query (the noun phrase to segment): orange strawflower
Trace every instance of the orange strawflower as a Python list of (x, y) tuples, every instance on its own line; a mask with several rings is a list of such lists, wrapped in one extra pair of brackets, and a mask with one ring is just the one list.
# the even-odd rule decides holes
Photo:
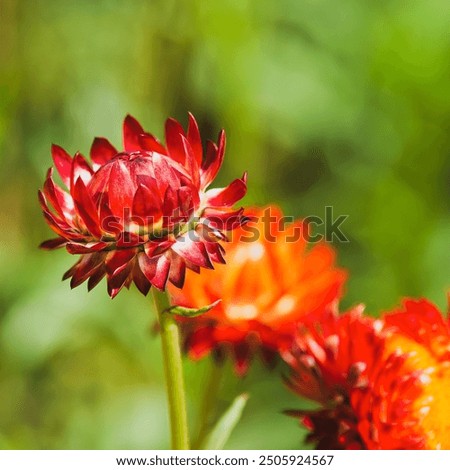
[(288, 383), (293, 391), (322, 404), (319, 410), (291, 411), (287, 413), (300, 418), (311, 431), (308, 440), (315, 443), (318, 449), (450, 449), (450, 405), (448, 401), (448, 391), (450, 387), (450, 324), (428, 300), (405, 300), (401, 309), (385, 314), (378, 320), (362, 316), (362, 308), (358, 307), (340, 316), (331, 310), (323, 314), (320, 320), (311, 321), (300, 330), (292, 349), (283, 356), (293, 370)]
[(263, 209), (255, 209), (247, 212), (254, 217), (251, 222), (233, 232), (233, 239), (224, 245), (227, 264), (212, 271), (203, 271), (199, 276), (187, 273), (184, 290), (170, 289), (175, 304), (197, 308), (210, 304), (218, 299), (223, 301), (209, 312), (199, 317), (183, 320), (186, 348), (191, 359), (198, 359), (212, 352), (217, 356), (230, 351), (234, 356), (237, 373), (244, 373), (247, 369), (249, 360), (254, 352), (259, 351), (267, 362), (275, 357), (278, 350), (289, 346), (298, 324), (306, 316), (315, 314), (339, 299), (346, 276), (344, 271), (335, 267), (335, 251), (323, 242), (308, 247), (306, 223), (299, 221), (285, 225), (282, 211), (273, 205)]

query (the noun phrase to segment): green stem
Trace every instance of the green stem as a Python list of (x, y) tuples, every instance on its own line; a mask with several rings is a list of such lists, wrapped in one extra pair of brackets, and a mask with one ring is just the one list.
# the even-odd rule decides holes
[(159, 317), (160, 331), (162, 343), (163, 359), (166, 382), (169, 411), (171, 432), (172, 450), (178, 450), (189, 449), (189, 443), (183, 373), (178, 326), (172, 314), (167, 313), (166, 310), (170, 307), (170, 303), (167, 294), (152, 287), (153, 298), (157, 312)]
[(204, 393), (200, 411), (199, 426), (199, 430), (196, 442), (195, 443), (195, 449), (200, 449), (211, 425), (211, 417), (216, 408), (218, 395), (220, 389), (223, 372), (223, 366), (215, 361), (214, 359), (211, 359), (211, 366), (208, 375), (207, 383), (204, 389)]

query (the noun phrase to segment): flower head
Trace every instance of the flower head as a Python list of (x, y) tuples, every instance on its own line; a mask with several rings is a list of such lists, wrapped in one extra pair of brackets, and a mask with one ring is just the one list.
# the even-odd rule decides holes
[(189, 307), (201, 307), (222, 298), (222, 301), (209, 312), (199, 317), (183, 320), (186, 348), (191, 358), (198, 359), (211, 352), (218, 354), (228, 351), (233, 354), (238, 373), (245, 373), (253, 351), (261, 351), (264, 359), (271, 359), (279, 350), (288, 347), (299, 322), (308, 315), (314, 315), (339, 299), (346, 276), (344, 271), (334, 266), (335, 254), (331, 247), (323, 243), (308, 247), (306, 223), (299, 221), (284, 226), (286, 219), (277, 207), (269, 206), (262, 209), (248, 210), (252, 220), (233, 233), (232, 241), (226, 243), (227, 265), (210, 272), (205, 271), (199, 276), (187, 275), (185, 286), (182, 291), (171, 289), (175, 303)]
[(145, 296), (152, 285), (163, 291), (168, 280), (178, 287), (183, 286), (186, 268), (197, 271), (202, 267), (212, 268), (214, 262), (223, 263), (223, 247), (218, 243), (226, 237), (223, 232), (234, 229), (245, 221), (242, 209), (233, 212), (232, 206), (246, 194), (246, 175), (234, 181), (226, 188), (206, 190), (217, 174), (222, 163), (225, 149), (225, 132), (220, 132), (218, 144), (209, 141), (204, 155), (197, 123), (191, 114), (187, 133), (173, 118), (166, 121), (166, 145), (161, 144), (153, 135), (146, 132), (134, 118), (127, 116), (123, 126), (123, 151), (119, 151), (105, 138), (95, 138), (90, 153), (91, 165), (79, 152), (72, 157), (59, 146), (52, 145), (53, 162), (66, 189), (62, 189), (53, 181), (53, 167), (48, 172), (43, 190), (38, 193), (45, 220), (59, 237), (42, 243), (41, 247), (49, 250), (65, 246), (69, 253), (81, 255), (79, 261), (64, 275), (64, 279), (71, 278), (71, 287), (76, 287), (88, 279), (88, 289), (92, 289), (106, 275), (109, 295), (113, 298), (124, 286), (128, 288), (132, 281)]
[(363, 316), (360, 307), (340, 316), (330, 311), (325, 313), (319, 321), (312, 322), (299, 331), (293, 349), (283, 355), (293, 370), (288, 384), (295, 392), (321, 404), (319, 410), (293, 411), (288, 413), (298, 417), (310, 430), (309, 440), (324, 449), (450, 449), (450, 406), (448, 402), (448, 391), (450, 384), (450, 330), (448, 322), (431, 303), (425, 300), (406, 300), (401, 309), (386, 314), (378, 320)]

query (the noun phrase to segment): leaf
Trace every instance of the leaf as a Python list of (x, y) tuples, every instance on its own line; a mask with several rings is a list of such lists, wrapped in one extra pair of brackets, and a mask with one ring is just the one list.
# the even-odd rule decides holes
[(179, 306), (172, 306), (165, 311), (172, 314), (190, 318), (199, 316), (209, 311), (221, 302), (221, 299), (219, 299), (209, 305), (202, 307), (198, 309), (194, 308), (190, 308)]
[(249, 397), (248, 394), (244, 393), (236, 397), (234, 401), (222, 416), (208, 435), (202, 447), (203, 450), (222, 450), (240, 419)]

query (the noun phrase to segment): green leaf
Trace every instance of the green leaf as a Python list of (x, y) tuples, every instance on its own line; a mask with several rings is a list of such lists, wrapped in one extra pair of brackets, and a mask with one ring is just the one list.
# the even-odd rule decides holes
[(202, 445), (202, 449), (207, 450), (222, 450), (240, 419), (249, 397), (248, 394), (244, 393), (236, 397), (230, 406), (225, 412), (205, 439), (205, 443)]
[(198, 309), (194, 308), (190, 308), (179, 306), (172, 306), (165, 311), (168, 313), (185, 317), (196, 317), (201, 315), (209, 311), (221, 302), (221, 299), (219, 299), (209, 305), (202, 307)]

